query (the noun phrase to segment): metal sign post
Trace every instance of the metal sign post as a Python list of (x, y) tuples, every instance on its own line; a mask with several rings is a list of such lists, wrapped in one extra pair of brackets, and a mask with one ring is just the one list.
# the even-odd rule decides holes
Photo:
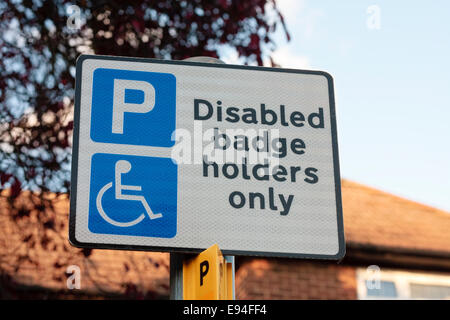
[(187, 258), (186, 254), (179, 253), (175, 253), (171, 252), (170, 255), (170, 300), (183, 300), (183, 261)]

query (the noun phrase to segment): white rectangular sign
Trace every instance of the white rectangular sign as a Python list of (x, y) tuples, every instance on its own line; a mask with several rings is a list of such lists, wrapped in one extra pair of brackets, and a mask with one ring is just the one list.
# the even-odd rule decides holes
[(78, 247), (197, 252), (217, 243), (225, 254), (340, 259), (345, 253), (341, 201), (333, 83), (330, 74), (318, 71), (312, 71), (118, 57), (82, 55), (77, 62), (72, 177), (69, 238)]

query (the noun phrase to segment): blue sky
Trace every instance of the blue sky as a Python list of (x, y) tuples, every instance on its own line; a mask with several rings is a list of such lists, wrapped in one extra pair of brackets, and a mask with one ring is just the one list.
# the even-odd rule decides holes
[[(321, 0), (278, 0), (279, 7), (285, 16), (292, 39), (288, 44), (280, 31), (279, 48), (273, 57), (284, 67), (324, 70), (332, 74), (335, 79), (341, 170), (342, 177), (358, 182), (445, 210), (450, 211), (450, 24), (448, 18), (450, 11), (450, 1), (379, 1), (349, 0), (345, 1)], [(376, 5), (379, 10), (379, 29), (370, 29), (367, 25), (367, 20), (375, 17), (373, 11), (367, 12), (370, 5)]]

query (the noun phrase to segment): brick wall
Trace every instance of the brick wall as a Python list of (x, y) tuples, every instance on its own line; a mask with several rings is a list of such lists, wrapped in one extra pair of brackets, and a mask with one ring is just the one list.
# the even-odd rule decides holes
[(285, 259), (249, 259), (241, 262), (239, 268), (236, 273), (236, 299), (357, 299), (356, 285), (356, 271), (354, 267), (337, 264), (333, 262), (314, 262)]

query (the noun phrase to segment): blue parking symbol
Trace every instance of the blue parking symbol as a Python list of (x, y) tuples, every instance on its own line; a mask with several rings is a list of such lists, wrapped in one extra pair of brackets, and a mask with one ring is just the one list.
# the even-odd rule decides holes
[(169, 158), (148, 157), (98, 153), (93, 155), (91, 163), (91, 172), (88, 227), (92, 233), (106, 234), (168, 238), (175, 237), (177, 230), (177, 165)]
[(94, 71), (93, 76), (91, 119), (90, 137), (95, 142), (163, 147), (171, 147), (175, 144), (171, 137), (176, 125), (175, 119), (176, 105), (176, 79), (173, 74), (165, 73), (98, 68)]

